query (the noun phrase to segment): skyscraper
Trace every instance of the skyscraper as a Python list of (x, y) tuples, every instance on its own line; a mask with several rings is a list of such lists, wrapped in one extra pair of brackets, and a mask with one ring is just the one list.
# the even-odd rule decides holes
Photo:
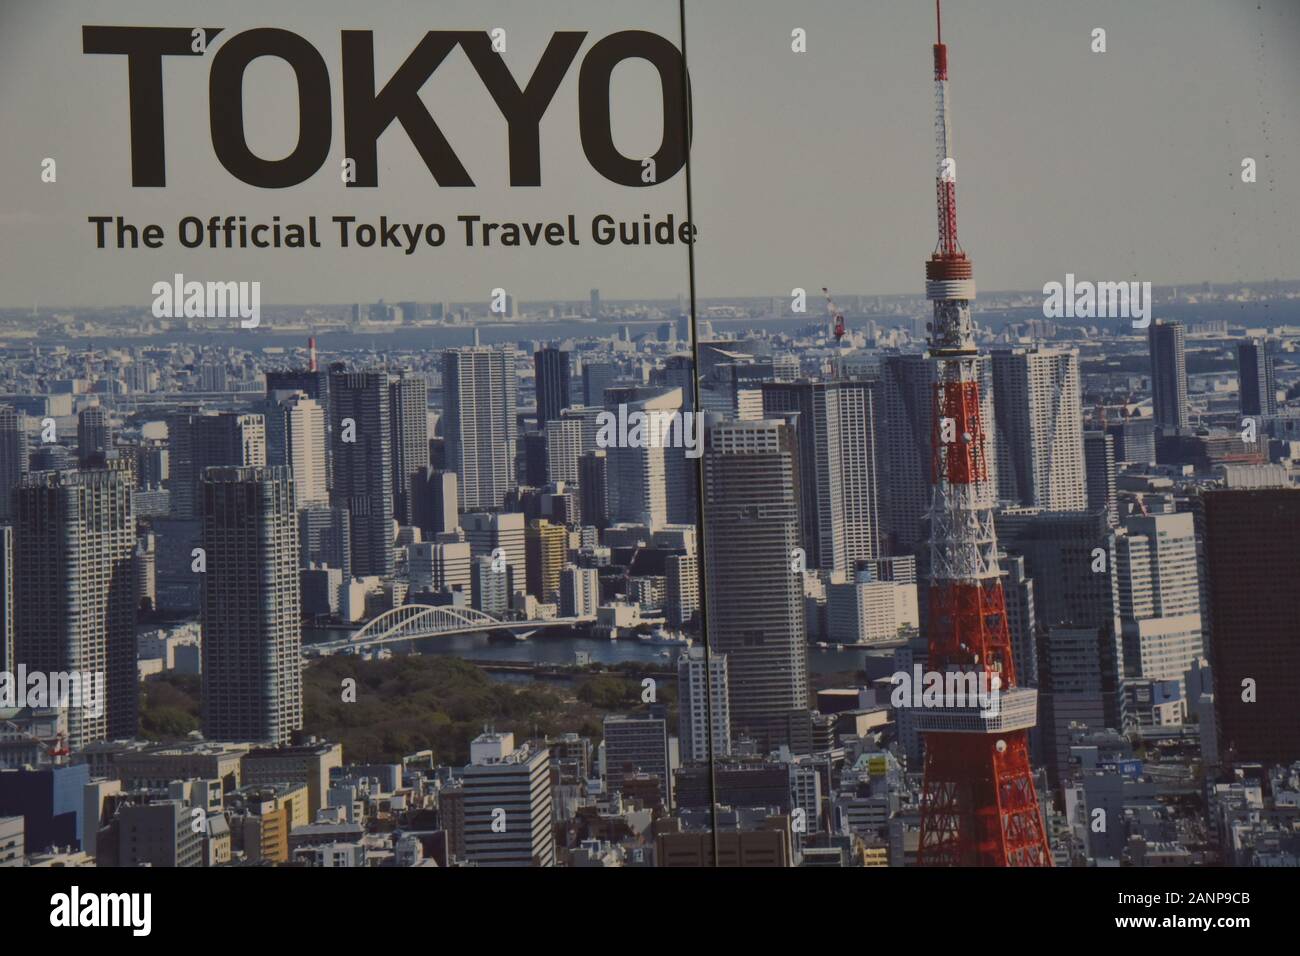
[(706, 761), (730, 756), (731, 744), (727, 658), (725, 654), (710, 654), (706, 661), (703, 647), (690, 647), (683, 652), (677, 661), (680, 753), (682, 763)]
[(444, 430), (448, 468), (458, 473), (460, 506), (463, 511), (500, 509), (508, 493), (516, 487), (515, 479), (517, 382), (512, 355), (504, 350), (482, 347), (447, 350), (443, 362)]
[(169, 482), (171, 511), (174, 517), (190, 519), (199, 517), (198, 484), (205, 468), (217, 466), (249, 467), (264, 466), (267, 461), (267, 439), (264, 415), (229, 412), (212, 413), (187, 408), (171, 416), (168, 421), (170, 452), (169, 462), (170, 470)]
[(1121, 719), (1124, 712), (1121, 662), (1112, 632), (1108, 627), (1065, 623), (1047, 625), (1042, 641), (1039, 687), (1042, 698), (1039, 723), (1043, 737), (1044, 755), (1051, 780), (1059, 781), (1067, 768), (1075, 725), (1081, 725), (1096, 733), (1105, 730), (1122, 731)]
[(269, 400), (276, 401), (299, 390), (316, 402), (325, 413), (326, 441), (325, 451), (326, 479), (327, 490), (332, 484), (333, 464), (331, 459), (332, 447), (329, 437), (333, 427), (330, 418), (329, 385), (329, 372), (318, 368), (316, 358), (315, 338), (310, 338), (309, 343), (309, 365), (305, 368), (270, 370), (266, 372), (266, 395)]
[(435, 535), (456, 530), (459, 526), (459, 499), (456, 473), (449, 471), (440, 471), (428, 466), (419, 470), (412, 476), (409, 490), (412, 523), (419, 528), (426, 539), (432, 539)]
[(1187, 428), (1190, 422), (1185, 350), (1185, 330), (1182, 323), (1163, 320), (1154, 320), (1148, 332), (1155, 425), (1166, 429)]
[(1113, 434), (1101, 431), (1084, 431), (1083, 444), (1087, 493), (1086, 509), (1090, 511), (1104, 510), (1112, 527), (1118, 523), (1118, 506), (1116, 480), (1116, 460)]
[(394, 506), (393, 501), (391, 412), (387, 373), (380, 371), (350, 372), (336, 366), (331, 373), (329, 386), (331, 405), (334, 480), (331, 502), (350, 513), (352, 575), (391, 575), (394, 569), (393, 532)]
[(557, 348), (547, 347), (534, 353), (535, 386), (537, 401), (537, 420), (539, 427), (545, 428), (547, 423), (559, 417), (560, 411), (570, 405), (571, 371), (570, 353)]
[(11, 495), (22, 477), (29, 472), (28, 444), (24, 414), (7, 405), (0, 405), (0, 521), (11, 519), (13, 512)]
[(1115, 535), (1104, 512), (1053, 513), (1031, 508), (1005, 508), (996, 513), (995, 525), (999, 542), (1006, 551), (1024, 556), (1027, 572), (1033, 580), (1036, 616), (1040, 624), (1071, 623), (1092, 625), (1110, 624), (1118, 635), (1119, 613), (1115, 567)]
[(877, 451), (877, 414), (880, 387), (877, 381), (840, 380), (827, 382), (765, 383), (762, 387), (764, 415), (775, 417), (785, 412), (797, 412), (796, 428), (801, 486), (800, 516), (808, 567), (851, 575), (857, 562), (874, 559), (883, 554), (883, 529), (881, 520), (879, 463)]
[[(605, 445), (608, 467), (607, 482), (610, 512), (612, 520), (643, 524), (653, 529), (669, 524), (692, 524), (698, 516), (695, 501), (696, 480), (693, 460), (688, 457), (681, 443), (649, 437), (656, 432), (656, 425), (681, 414), (682, 394), (681, 388), (651, 388), (629, 387), (611, 390), (609, 394), (620, 420), (625, 416), (630, 423), (637, 414), (645, 416), (646, 441), (611, 442)], [(690, 418), (680, 418), (683, 428), (694, 426)], [(703, 441), (697, 433), (693, 440)]]
[(136, 736), (138, 685), (135, 632), (136, 588), (134, 555), (136, 540), (131, 488), (121, 468), (100, 469), (35, 472), (24, 477), (15, 492), (14, 549), (14, 606), (15, 658), (32, 671), (98, 674), (103, 682), (102, 707), (73, 707), (68, 715), (69, 747), (78, 748), (98, 740)]
[(16, 666), (14, 624), (14, 535), (12, 526), (2, 525), (0, 529), (0, 672), (13, 672)]
[(1180, 683), (1193, 662), (1204, 655), (1194, 520), (1191, 513), (1134, 514), (1125, 521), (1126, 533), (1115, 539), (1119, 606), (1122, 623), (1125, 677), (1155, 680), (1176, 680)]
[(394, 506), (394, 514), (401, 525), (410, 525), (415, 522), (409, 498), (411, 479), (429, 465), (428, 388), (424, 378), (409, 372), (403, 372), (390, 379), (389, 390)]
[(300, 599), (298, 569), (298, 527), (291, 476), (283, 467), (215, 468), (206, 471), (201, 482), (202, 538), (206, 566), (202, 576), (202, 725), (205, 738), (217, 741), (247, 741), (287, 744), (302, 724)]
[(1024, 568), (1032, 580), (1035, 618), (1039, 629), (1039, 720), (1046, 762), (1053, 777), (1058, 776), (1068, 760), (1071, 721), (1087, 722), (1092, 730), (1123, 729), (1127, 720), (1122, 684), (1124, 660), (1117, 579), (1116, 537), (1105, 512), (1046, 512), (1039, 509), (1011, 508), (998, 512), (995, 525), (1000, 544), (1009, 552), (1024, 557)]
[(321, 404), (300, 391), (275, 393), (284, 397), (277, 402), (268, 401), (266, 415), (267, 443), (267, 465), (289, 468), (295, 488), (295, 500), (299, 508), (327, 504), (329, 500), (327, 467), (326, 410)]
[(1054, 511), (1083, 510), (1088, 504), (1083, 450), (1081, 396), (1077, 352), (1070, 350), (1032, 348), (992, 351), (994, 405), (1000, 439), (997, 451), (1001, 456), (998, 469), (999, 497), (1026, 506), (1035, 506)]
[(782, 420), (765, 420), (717, 423), (708, 430), (708, 447), (704, 457), (705, 537), (711, 558), (706, 564), (708, 635), (713, 650), (728, 657), (732, 735), (754, 738), (761, 752), (787, 744), (796, 753), (811, 752), (811, 724), (808, 704), (807, 653), (802, 576), (792, 568), (793, 552), (803, 541), (799, 520), (800, 492), (797, 453), (790, 426)]
[(1237, 344), (1237, 359), (1240, 411), (1243, 416), (1269, 416), (1277, 414), (1277, 386), (1274, 371), (1274, 344), (1267, 340), (1251, 339)]
[(1300, 645), (1295, 626), (1300, 619), (1300, 553), (1295, 540), (1300, 531), (1300, 489), (1281, 489), (1211, 490), (1203, 493), (1197, 504), (1197, 526), (1202, 542), (1206, 573), (1210, 650), (1221, 753), (1228, 759), (1289, 763), (1300, 758), (1300, 723), (1296, 719), (1296, 701), (1300, 699)]
[(523, 485), (528, 488), (543, 488), (547, 481), (547, 458), (546, 435), (542, 432), (526, 429), (519, 436), (517, 447), (518, 459), (516, 463), (523, 466), (515, 470), (520, 474)]
[(677, 627), (691, 622), (698, 612), (700, 605), (698, 557), (693, 551), (670, 555), (665, 560), (665, 603), (664, 612), (669, 627)]
[(84, 467), (102, 467), (112, 446), (111, 428), (107, 411), (102, 405), (94, 404), (82, 409), (78, 416), (78, 456), (80, 464)]
[(610, 523), (610, 510), (607, 480), (608, 472), (608, 460), (606, 450), (594, 449), (583, 454), (579, 461), (579, 473), (578, 484), (581, 497), (581, 515), (583, 523), (601, 529), (605, 528)]
[(549, 483), (560, 481), (580, 484), (579, 459), (586, 450), (584, 443), (585, 423), (581, 418), (554, 418), (545, 425), (546, 477)]
[(1038, 670), (1038, 619), (1036, 610), (1034, 581), (1028, 574), (1024, 557), (1017, 555), (1000, 555), (999, 559), (1006, 602), (1008, 627), (1019, 680), (1024, 686), (1037, 687), (1039, 683)]

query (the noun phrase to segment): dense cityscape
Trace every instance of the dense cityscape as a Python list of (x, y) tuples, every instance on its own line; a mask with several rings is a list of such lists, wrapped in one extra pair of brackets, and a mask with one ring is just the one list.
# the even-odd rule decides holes
[[(976, 292), (975, 258), (959, 242), (948, 54), (936, 1), (933, 50), (936, 244), (913, 274), (872, 281), (920, 294), (870, 295), (770, 277), (759, 296), (723, 296), (697, 285), (696, 248), (710, 228), (692, 199), (685, 3), (679, 42), (629, 29), (593, 44), (578, 79), (580, 145), (608, 182), (639, 189), (686, 168), (685, 211), (594, 217), (625, 246), (680, 246), (683, 287), (635, 298), (617, 274), (544, 265), (537, 244), (565, 245), (562, 224), (464, 216), (468, 249), (533, 246), (536, 258), (473, 301), (467, 276), (424, 274), (421, 300), (386, 276), (340, 294), (379, 301), (262, 302), (260, 280), (200, 281), (169, 268), (144, 304), (0, 308), (0, 869), (114, 870), (113, 880), (162, 868), (918, 868), (1031, 867), (1127, 871), (1113, 907), (1249, 905), (1250, 894), (1224, 878), (1145, 896), (1132, 870), (1300, 867), (1300, 359), (1300, 281), (1113, 282), (1065, 272), (1032, 289)], [(526, 90), (501, 63), (506, 31), (430, 31), (379, 94), (372, 90), (373, 34), (343, 31), (346, 141), (341, 183), (376, 187), (375, 140), (396, 120), (440, 186), (474, 186), (418, 94), (444, 56), (461, 47), (508, 122), (510, 186), (540, 186), (540, 156), (514, 139), (538, 123), (586, 33), (554, 33)], [(227, 41), (210, 65), (212, 143), (220, 164), (245, 184), (274, 190), (304, 183), (330, 152), (330, 75), (314, 46), (288, 30), (253, 29)], [(203, 56), (222, 29), (88, 27), (82, 53), (130, 58), (132, 188), (166, 185), (158, 53)], [(299, 146), (284, 160), (254, 155), (244, 129), (244, 69), (262, 55), (290, 62), (299, 82)], [(609, 89), (615, 65), (639, 57), (656, 66), (664, 133), (656, 157), (634, 160), (615, 147)], [(86, 892), (100, 877), (81, 871), (50, 899), (50, 927), (115, 926), (150, 935), (152, 892)], [(234, 213), (206, 220), (211, 250), (246, 248), (320, 248), (314, 228)], [(99, 214), (97, 250), (161, 250), (163, 227)], [(398, 222), (357, 226), (356, 246), (398, 246)], [(1178, 914), (1161, 927), (1249, 926), (1250, 917)], [(184, 216), (182, 246), (201, 246), (204, 218)], [(406, 228), (409, 255), (443, 227)], [(586, 296), (551, 300), (557, 273)], [(793, 28), (790, 52), (807, 52), (807, 31)], [(1255, 159), (1230, 174), (1255, 183)]]
[[(845, 296), (825, 315), (791, 313), (792, 299), (701, 302), (696, 390), (688, 319), (674, 301), (605, 303), (596, 289), (585, 302), (523, 304), (498, 317), (485, 305), (404, 303), (272, 312), (263, 330), (220, 333), (197, 322), (84, 311), (38, 313), (39, 345), (9, 339), (0, 376), (6, 672), (103, 674), (98, 702), (32, 707), (15, 684), (0, 714), (0, 856), (5, 865), (194, 866), (238, 865), (903, 866), (915, 864), (920, 840), (923, 716), (898, 695), (926, 666), (931, 365), (924, 355), (924, 300)], [(981, 394), (1006, 614), (1020, 684), (1038, 691), (1029, 753), (1053, 862), (1059, 866), (1297, 865), (1300, 757), (1293, 703), (1300, 666), (1291, 634), (1300, 492), (1293, 484), (1299, 381), (1295, 285), (1158, 290), (1152, 326), (1044, 320), (1033, 295), (992, 295), (978, 323)], [(703, 414), (703, 446), (635, 438), (635, 412), (654, 426)], [(513, 338), (588, 323), (587, 331), (554, 338)], [(72, 345), (111, 328), (116, 345)]]

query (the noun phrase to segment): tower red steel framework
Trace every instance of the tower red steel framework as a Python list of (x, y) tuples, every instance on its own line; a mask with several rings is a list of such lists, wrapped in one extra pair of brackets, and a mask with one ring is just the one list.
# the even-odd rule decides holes
[[(928, 671), (944, 673), (949, 694), (940, 708), (914, 710), (925, 744), (919, 865), (1051, 866), (1052, 860), (1033, 780), (1026, 735), (1036, 721), (1036, 690), (1017, 686), (993, 523), (994, 494), (989, 479), (986, 439), (981, 413), (978, 356), (969, 304), (975, 294), (972, 262), (958, 244), (955, 185), (948, 107), (947, 50), (941, 35), (941, 13), (936, 0), (937, 40), (933, 47), (936, 100), (938, 243), (926, 266), (926, 297), (934, 302), (928, 345), (934, 368), (932, 442), (931, 570)], [(961, 682), (982, 682), (985, 693), (996, 692), (995, 705), (954, 691)]]

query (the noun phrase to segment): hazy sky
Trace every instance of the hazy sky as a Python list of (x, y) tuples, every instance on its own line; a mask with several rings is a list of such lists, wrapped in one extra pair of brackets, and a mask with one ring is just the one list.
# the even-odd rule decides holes
[[(685, 174), (645, 190), (610, 184), (588, 165), (578, 138), (577, 79), (582, 58), (597, 39), (623, 29), (644, 29), (680, 40), (677, 0), (355, 2), (351, 0), (225, 4), (0, 0), (0, 305), (148, 304), (151, 284), (178, 271), (198, 279), (260, 279), (264, 303), (484, 299), (498, 286), (522, 298), (583, 298), (593, 285), (606, 297), (670, 297), (687, 288), (684, 248), (597, 248), (586, 233), (592, 215), (684, 214)], [(1036, 288), (1071, 271), (1081, 278), (1190, 282), (1297, 277), (1300, 200), (1300, 4), (1287, 0), (950, 0), (946, 4), (961, 236), (982, 289)], [(793, 286), (882, 295), (922, 290), (922, 262), (935, 244), (931, 64), (933, 5), (927, 0), (689, 0), (687, 43), (695, 109), (693, 173), (699, 295), (787, 295)], [(300, 33), (318, 48), (331, 71), (334, 124), (330, 158), (314, 177), (292, 189), (264, 190), (242, 184), (217, 163), (208, 127), (206, 60), (173, 56), (164, 60), (168, 186), (130, 187), (126, 58), (81, 54), (81, 25), (224, 26), (214, 49), (239, 30), (271, 25)], [(339, 31), (375, 31), (377, 85), (384, 83), (427, 29), (506, 29), (506, 61), (522, 84), (557, 28), (589, 32), (542, 122), (542, 187), (508, 187), (505, 121), (461, 51), (454, 51), (426, 84), (422, 98), (477, 184), (474, 188), (439, 188), (396, 123), (379, 140), (380, 187), (345, 190), (338, 176), (344, 154)], [(219, 213), (292, 221), (318, 216), (327, 246), (321, 250), (185, 251), (175, 240), (177, 219)], [(245, 76), (246, 122), (251, 148), (268, 158), (286, 154), (297, 139), (296, 89), (286, 63), (261, 58)], [(613, 137), (626, 156), (646, 156), (658, 146), (661, 112), (657, 74), (643, 61), (627, 61), (613, 74)], [(463, 212), (524, 222), (578, 216), (581, 247), (465, 250), (455, 217)], [(336, 251), (330, 215), (381, 216), (447, 225), (448, 241), (441, 249)], [(163, 224), (170, 241), (162, 251), (97, 249), (87, 216), (101, 214)], [(58, 160), (58, 182), (42, 184), (39, 165), (45, 156)], [(1241, 159), (1258, 160), (1258, 182), (1240, 181)], [(1092, 28), (1106, 28), (1108, 52), (1090, 52)], [(807, 30), (807, 53), (790, 51), (795, 27)]]

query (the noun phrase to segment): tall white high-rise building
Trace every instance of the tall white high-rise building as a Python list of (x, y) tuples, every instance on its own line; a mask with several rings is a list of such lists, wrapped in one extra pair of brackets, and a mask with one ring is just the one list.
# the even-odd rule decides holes
[(281, 403), (283, 415), (283, 461), (277, 461), (268, 451), (268, 462), (273, 465), (284, 464), (291, 468), (297, 507), (328, 504), (326, 443), (327, 439), (325, 410), (320, 403), (299, 392), (284, 399)]
[(585, 423), (580, 417), (560, 417), (548, 421), (545, 426), (545, 438), (547, 469), (547, 479), (551, 484), (560, 481), (578, 484), (580, 480), (579, 465), (580, 457), (587, 449), (584, 439)]
[(1084, 511), (1088, 505), (1078, 358), (1076, 350), (1029, 348), (992, 351), (994, 404), (999, 438), (998, 496), (1026, 507), (1039, 507), (1049, 511)]
[(1126, 534), (1116, 537), (1116, 562), (1119, 607), (1123, 636), (1125, 677), (1158, 680), (1181, 680), (1194, 661), (1204, 655), (1197, 557), (1193, 514), (1189, 513), (1134, 514), (1125, 521)]
[(764, 383), (762, 391), (764, 414), (774, 417), (782, 413), (799, 412), (797, 423), (801, 486), (801, 518), (808, 567), (851, 575), (857, 562), (882, 556), (883, 532), (880, 515), (879, 457), (877, 450), (877, 420), (880, 386), (876, 380), (841, 380), (827, 382)]
[(678, 658), (679, 744), (682, 762), (714, 760), (730, 754), (731, 744), (727, 655), (718, 653), (710, 654), (706, 663), (704, 647), (690, 647)]
[(443, 372), (444, 430), (447, 466), (458, 474), (461, 510), (494, 509), (502, 507), (506, 495), (517, 486), (515, 464), (517, 437), (517, 379), (513, 355), (505, 350), (486, 347), (450, 349), (444, 353)]
[[(685, 418), (675, 419), (683, 410), (682, 389), (674, 387), (663, 389), (612, 389), (610, 395), (621, 400), (609, 406), (609, 411), (617, 417), (618, 423), (627, 422), (627, 436), (618, 433), (623, 429), (602, 429), (598, 436), (598, 445), (604, 442), (608, 464), (607, 480), (611, 520), (644, 525), (652, 530), (674, 523), (689, 523), (695, 521), (694, 492), (694, 461), (687, 458), (677, 436), (686, 434), (675, 423), (668, 442), (649, 436), (664, 436), (664, 421), (679, 421), (682, 428), (695, 426)], [(645, 414), (642, 440), (633, 439), (637, 413)], [(695, 440), (702, 442), (704, 436), (692, 431)]]
[(693, 550), (684, 553), (668, 555), (665, 561), (665, 615), (668, 625), (675, 627), (690, 622), (700, 609), (700, 590), (698, 558)]

